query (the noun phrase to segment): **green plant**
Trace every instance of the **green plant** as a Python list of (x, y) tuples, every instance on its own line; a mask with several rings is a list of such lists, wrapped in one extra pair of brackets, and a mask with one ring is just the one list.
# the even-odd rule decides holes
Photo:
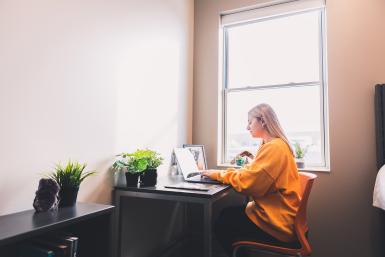
[(304, 147), (300, 147), (302, 146), (297, 142), (295, 142), (294, 145), (295, 153), (295, 157), (298, 159), (303, 159), (306, 154), (309, 146)]
[(113, 167), (116, 170), (120, 170), (127, 167), (127, 171), (131, 173), (138, 173), (142, 172), (147, 169), (155, 169), (162, 164), (163, 159), (160, 154), (154, 151), (148, 149), (140, 150), (139, 149), (132, 153), (124, 153), (120, 154), (118, 159), (114, 162)]
[(84, 172), (85, 167), (86, 169), (87, 164), (81, 164), (78, 162), (72, 162), (70, 159), (64, 166), (60, 164), (61, 163), (56, 164), (54, 172), (48, 175), (48, 177), (54, 180), (58, 183), (61, 188), (66, 187), (79, 187), (81, 183), (82, 183), (84, 179), (96, 173), (95, 171)]
[(239, 155), (238, 154), (235, 158), (235, 161), (242, 160), (243, 160), (243, 156)]

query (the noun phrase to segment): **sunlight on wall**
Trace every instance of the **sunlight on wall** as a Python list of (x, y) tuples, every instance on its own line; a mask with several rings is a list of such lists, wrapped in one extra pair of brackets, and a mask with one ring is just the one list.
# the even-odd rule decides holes
[[(191, 140), (192, 65), (193, 0), (108, 1), (96, 0), (91, 2), (86, 0), (55, 1), (37, 0), (32, 2), (23, 0), (6, 0), (0, 2), (0, 68), (2, 72), (0, 79), (0, 157), (0, 215), (32, 208), (32, 203), (39, 179), (53, 168), (54, 163), (70, 159), (88, 163), (87, 170), (97, 170), (98, 174), (85, 180), (80, 189), (78, 200), (105, 203), (110, 203), (112, 179), (109, 169), (117, 152), (134, 150), (139, 147), (147, 147), (160, 151), (167, 161), (173, 147)], [(167, 162), (161, 168), (167, 170)]]
[[(120, 57), (120, 68), (117, 72), (118, 81), (117, 96), (117, 105), (116, 148), (118, 152), (135, 150), (136, 148), (151, 147), (161, 150), (164, 146), (176, 145), (179, 137), (178, 132), (178, 117), (182, 107), (181, 105), (183, 89), (180, 84), (180, 59), (179, 46), (176, 40), (173, 41), (166, 39), (145, 39), (128, 45), (125, 52)], [(164, 138), (172, 138), (171, 142)]]

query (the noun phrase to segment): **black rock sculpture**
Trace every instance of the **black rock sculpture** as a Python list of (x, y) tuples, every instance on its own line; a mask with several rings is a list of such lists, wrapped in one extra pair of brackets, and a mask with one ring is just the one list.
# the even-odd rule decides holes
[(38, 212), (43, 212), (57, 210), (59, 201), (58, 193), (60, 189), (60, 187), (57, 183), (57, 182), (51, 179), (40, 179), (38, 189), (36, 192), (36, 195), (33, 204), (34, 209)]

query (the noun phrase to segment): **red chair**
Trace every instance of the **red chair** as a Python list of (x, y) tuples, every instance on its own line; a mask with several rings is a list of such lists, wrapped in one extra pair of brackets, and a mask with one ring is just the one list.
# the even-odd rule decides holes
[(310, 194), (313, 183), (317, 175), (311, 173), (303, 172), (299, 172), (299, 175), (301, 187), (301, 202), (294, 222), (294, 226), (297, 237), (301, 247), (297, 248), (285, 247), (266, 243), (250, 241), (238, 241), (233, 243), (233, 257), (237, 257), (237, 253), (239, 249), (246, 248), (256, 250), (262, 252), (266, 252), (270, 254), (281, 254), (287, 256), (307, 256), (311, 254), (312, 250), (306, 236), (308, 229), (306, 214), (307, 208), (308, 199)]

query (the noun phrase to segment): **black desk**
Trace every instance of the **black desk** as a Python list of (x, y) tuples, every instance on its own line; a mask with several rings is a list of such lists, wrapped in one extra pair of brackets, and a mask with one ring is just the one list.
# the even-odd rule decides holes
[(165, 177), (158, 178), (158, 184), (154, 187), (115, 187), (114, 194), (114, 204), (117, 209), (115, 213), (114, 226), (115, 235), (117, 238), (113, 241), (117, 243), (114, 248), (116, 251), (114, 257), (120, 257), (121, 243), (121, 236), (120, 223), (122, 218), (124, 218), (121, 209), (121, 204), (122, 198), (130, 197), (133, 198), (142, 198), (173, 201), (184, 203), (195, 203), (202, 204), (203, 208), (203, 216), (204, 228), (203, 232), (204, 252), (204, 257), (212, 257), (212, 207), (213, 203), (230, 193), (230, 186), (226, 185), (213, 185), (214, 188), (208, 191), (197, 191), (165, 188), (164, 186), (183, 182), (183, 178), (180, 176), (167, 176)]
[(89, 203), (82, 203), (78, 202), (75, 206), (59, 208), (57, 211), (49, 212), (35, 213), (35, 210), (29, 210), (11, 214), (0, 216), (0, 256), (14, 257), (17, 256), (17, 249), (19, 244), (33, 238), (41, 236), (46, 236), (50, 233), (65, 231), (72, 233), (79, 238), (79, 245), (78, 252), (79, 256), (90, 257), (103, 257), (110, 256), (112, 243), (111, 238), (112, 227), (113, 206)]

